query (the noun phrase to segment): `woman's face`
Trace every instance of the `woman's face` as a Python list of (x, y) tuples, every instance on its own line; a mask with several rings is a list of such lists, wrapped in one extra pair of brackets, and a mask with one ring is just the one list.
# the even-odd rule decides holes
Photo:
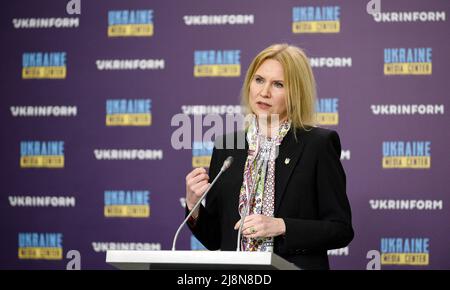
[(271, 59), (266, 59), (257, 70), (251, 82), (250, 86), (249, 101), (252, 111), (258, 116), (277, 114), (279, 115), (279, 120), (281, 121), (285, 120), (287, 116), (286, 99), (286, 91), (284, 81), (283, 67), (278, 61)]

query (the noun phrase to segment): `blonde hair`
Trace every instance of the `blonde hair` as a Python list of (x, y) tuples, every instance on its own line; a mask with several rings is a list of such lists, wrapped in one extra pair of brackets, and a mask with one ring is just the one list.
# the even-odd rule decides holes
[(243, 85), (241, 94), (242, 104), (247, 113), (252, 112), (250, 105), (249, 98), (250, 86), (255, 74), (257, 70), (265, 60), (272, 59), (277, 61), (283, 66), (284, 79), (284, 83), (286, 90), (286, 105), (288, 118), (292, 123), (292, 127), (306, 129), (305, 126), (315, 126), (315, 113), (316, 91), (316, 85), (313, 73), (307, 57), (303, 50), (297, 47), (286, 44), (274, 44), (261, 51), (252, 61), (247, 71)]

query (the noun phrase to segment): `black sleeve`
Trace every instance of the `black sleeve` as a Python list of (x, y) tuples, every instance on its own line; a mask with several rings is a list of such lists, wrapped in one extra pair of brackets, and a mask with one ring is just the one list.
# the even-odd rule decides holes
[[(200, 205), (199, 210), (199, 214), (195, 224), (188, 223), (188, 225), (195, 237), (209, 250), (216, 250), (220, 248), (221, 244), (220, 210), (218, 194), (219, 194), (215, 187), (212, 187), (207, 196), (205, 206)], [(219, 172), (223, 162), (221, 154), (221, 150), (215, 148), (214, 146), (209, 169), (209, 182), (212, 182)], [(186, 205), (186, 217), (189, 213)]]
[(317, 160), (316, 173), (316, 187), (318, 206), (319, 220), (310, 220), (287, 218), (284, 219), (286, 226), (286, 232), (284, 242), (284, 247), (289, 251), (295, 250), (324, 249), (334, 249), (344, 247), (349, 244), (353, 238), (354, 234), (351, 223), (351, 211), (348, 199), (346, 193), (346, 178), (344, 170), (340, 161), (341, 147), (339, 136), (335, 131), (330, 131), (320, 142)]

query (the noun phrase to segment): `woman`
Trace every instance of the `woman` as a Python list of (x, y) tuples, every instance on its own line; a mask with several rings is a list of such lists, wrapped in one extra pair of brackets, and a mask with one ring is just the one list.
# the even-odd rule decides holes
[(186, 205), (187, 213), (191, 210), (219, 171), (225, 159), (233, 155), (234, 163), (223, 174), (208, 194), (205, 206), (200, 206), (193, 214), (188, 224), (195, 237), (209, 250), (235, 251), (241, 216), (245, 216), (246, 206), (250, 202), (248, 214), (243, 222), (242, 231), (241, 249), (247, 251), (272, 251), (303, 269), (329, 269), (327, 250), (344, 247), (350, 243), (354, 235), (351, 223), (351, 210), (346, 194), (346, 176), (340, 161), (341, 146), (338, 134), (334, 131), (314, 127), (315, 81), (308, 59), (301, 49), (284, 44), (276, 44), (265, 49), (256, 56), (250, 65), (243, 85), (242, 94), (243, 105), (251, 114), (245, 130), (223, 137), (222, 142), (231, 137), (238, 141), (239, 134), (245, 134), (245, 148), (218, 149), (214, 148), (208, 175), (203, 167), (195, 169), (186, 176)]

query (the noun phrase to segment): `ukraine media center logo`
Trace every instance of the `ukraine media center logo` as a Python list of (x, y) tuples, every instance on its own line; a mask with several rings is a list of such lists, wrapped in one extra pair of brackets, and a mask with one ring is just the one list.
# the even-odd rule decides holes
[(195, 50), (194, 53), (194, 77), (239, 77), (241, 71), (240, 56), (241, 50)]
[(429, 265), (429, 245), (430, 241), (429, 238), (381, 238), (381, 265), (407, 265), (424, 266)]
[(294, 34), (303, 33), (340, 33), (340, 6), (301, 6), (299, 7), (293, 7), (292, 12), (292, 30)]
[(64, 168), (64, 141), (21, 141), (20, 146), (20, 168)]
[(150, 192), (147, 190), (106, 190), (104, 193), (104, 216), (107, 217), (130, 218), (146, 218), (150, 216)]
[(67, 74), (67, 68), (66, 64), (67, 56), (66, 52), (28, 52), (22, 54), (22, 79), (65, 79)]
[(18, 233), (18, 259), (31, 259), (54, 260), (61, 260), (63, 251), (63, 237), (62, 233), (23, 233)]
[(338, 125), (339, 121), (338, 103), (338, 99), (336, 98), (326, 98), (322, 99), (318, 99), (316, 103), (316, 110), (317, 112), (316, 117), (318, 125)]
[(209, 167), (211, 159), (212, 151), (213, 151), (214, 143), (210, 142), (194, 141), (192, 147), (192, 167), (196, 168), (197, 167)]
[(432, 75), (432, 47), (425, 47), (423, 48), (384, 48), (384, 75)]
[(404, 169), (408, 168), (413, 169), (430, 169), (431, 165), (431, 141), (385, 141), (382, 145), (382, 167), (387, 169), (392, 168), (397, 168)]
[(110, 99), (106, 101), (106, 126), (150, 126), (152, 123), (152, 115), (151, 113), (152, 103), (150, 99)]
[(153, 21), (154, 15), (153, 10), (116, 10), (114, 11), (108, 11), (108, 37), (151, 37), (154, 33), (154, 28)]

